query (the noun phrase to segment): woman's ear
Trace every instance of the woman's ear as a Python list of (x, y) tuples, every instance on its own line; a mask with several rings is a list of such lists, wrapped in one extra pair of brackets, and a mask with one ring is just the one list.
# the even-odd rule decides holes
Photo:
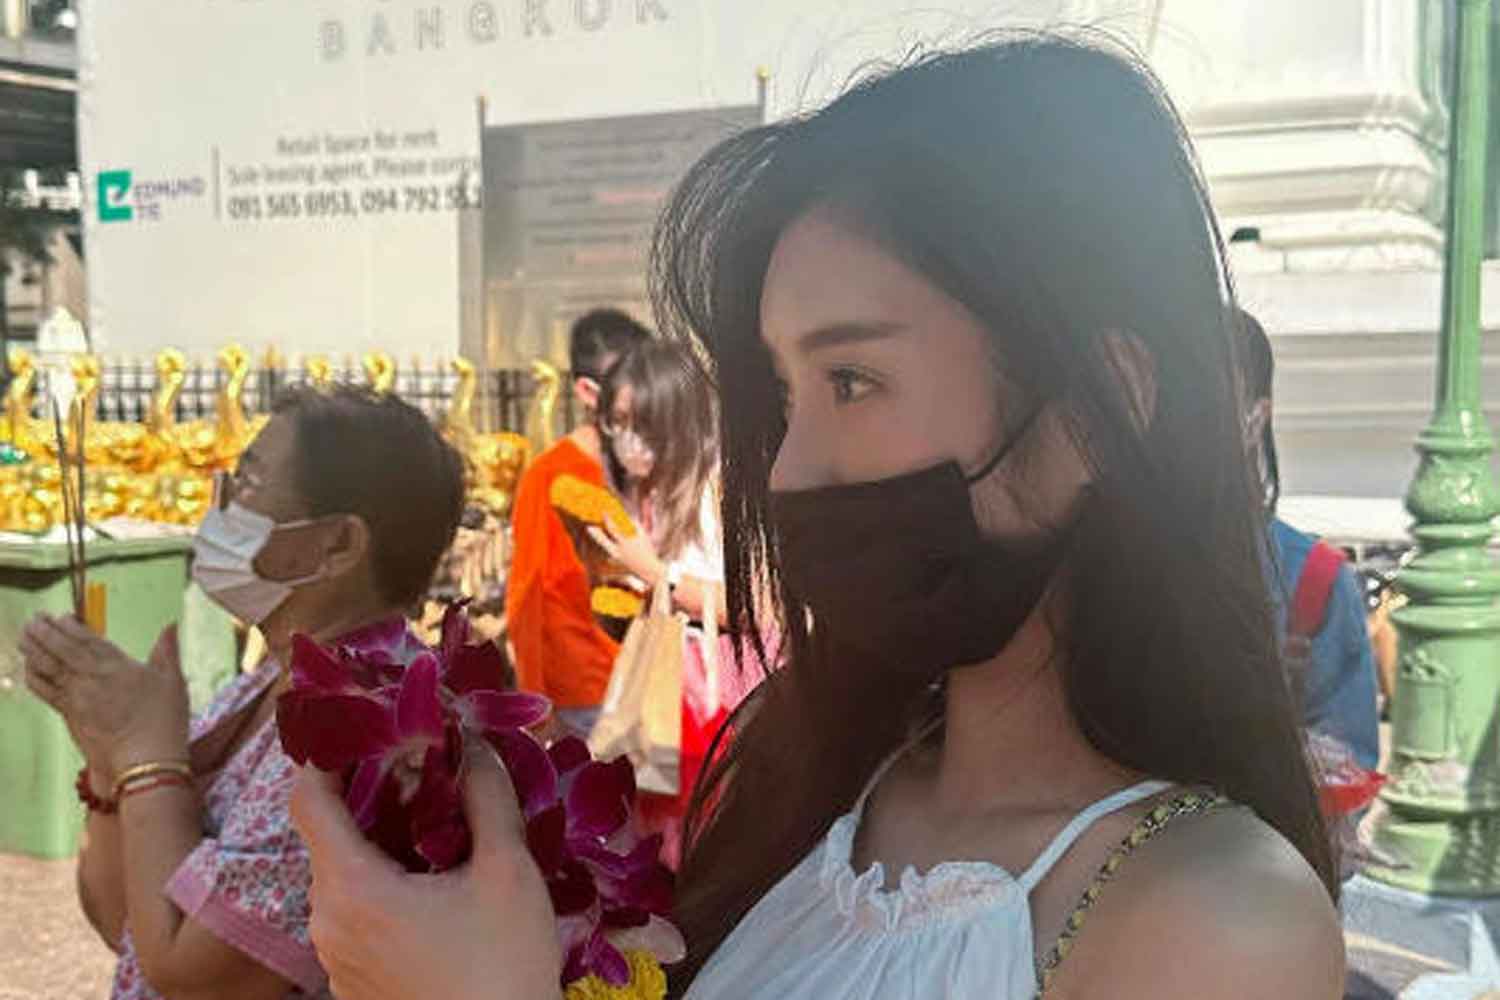
[(592, 377), (582, 376), (574, 380), (573, 388), (575, 397), (585, 411), (597, 411), (601, 389), (599, 382)]
[(1157, 399), (1156, 368), (1152, 356), (1142, 340), (1133, 334), (1115, 331), (1104, 334), (1099, 345), (1105, 365), (1118, 381), (1130, 408), (1131, 419), (1138, 433), (1144, 435), (1154, 421)]
[(331, 577), (342, 576), (360, 565), (364, 560), (371, 547), (371, 533), (368, 525), (360, 515), (349, 514), (337, 519), (335, 528), (331, 533), (331, 540), (325, 550), (325, 572)]

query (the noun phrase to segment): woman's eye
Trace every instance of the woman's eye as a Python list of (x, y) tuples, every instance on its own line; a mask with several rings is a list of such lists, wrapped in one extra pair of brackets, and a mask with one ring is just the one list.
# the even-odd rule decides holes
[(847, 368), (835, 368), (828, 372), (828, 380), (833, 389), (835, 403), (840, 406), (853, 404), (866, 397), (878, 385), (875, 381), (858, 370)]

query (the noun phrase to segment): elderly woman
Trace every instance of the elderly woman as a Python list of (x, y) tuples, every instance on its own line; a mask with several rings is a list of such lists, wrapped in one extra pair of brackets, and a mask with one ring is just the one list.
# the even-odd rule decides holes
[(462, 464), (419, 411), (396, 399), (342, 387), (326, 392), (295, 390), (280, 401), (271, 420), (242, 458), (237, 473), (216, 483), (216, 501), (195, 542), (194, 578), (227, 610), (264, 631), (270, 655), (260, 667), (229, 684), (200, 717), (190, 721), (186, 691), (170, 629), (143, 666), (72, 619), (37, 615), (20, 640), (29, 687), (63, 716), (87, 761), (78, 789), (90, 812), (77, 875), (82, 906), (101, 938), (120, 955), (112, 995), (118, 1000), (159, 997), (269, 998), (327, 995), (327, 980), (308, 938), (309, 867), (304, 847), (290, 825), (287, 804), (296, 767), (281, 749), (274, 717), (277, 695), (289, 684), (288, 653), (294, 634), (355, 646), (395, 646), (409, 641), (403, 612), (423, 594), (461, 516)]

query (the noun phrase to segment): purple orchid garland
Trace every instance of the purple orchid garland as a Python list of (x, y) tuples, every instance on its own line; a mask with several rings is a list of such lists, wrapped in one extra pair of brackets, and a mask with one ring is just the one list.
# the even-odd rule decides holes
[(461, 797), (465, 747), (477, 738), (495, 749), (510, 775), (525, 820), (527, 844), (546, 881), (553, 903), (564, 960), (562, 985), (592, 974), (617, 987), (631, 978), (624, 951), (644, 950), (666, 965), (683, 958), (683, 939), (670, 921), (674, 876), (660, 861), (661, 837), (638, 838), (629, 823), (637, 786), (628, 760), (594, 761), (582, 740), (565, 739), (545, 749), (525, 730), (546, 718), (551, 705), (541, 696), (501, 690), (506, 658), (493, 642), (470, 644), (468, 618), (461, 604), (445, 614), (439, 648), (429, 649), (400, 621), (364, 630), (326, 648), (303, 635), (293, 639), (292, 688), (278, 699), (277, 716), (283, 748), (295, 762), (343, 774), (350, 811), (366, 837), (412, 872), (439, 872), (464, 863), (473, 848)]

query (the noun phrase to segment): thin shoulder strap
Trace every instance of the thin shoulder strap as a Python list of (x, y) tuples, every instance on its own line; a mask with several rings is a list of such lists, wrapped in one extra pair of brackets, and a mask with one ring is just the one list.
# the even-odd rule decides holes
[(1209, 811), (1228, 804), (1229, 800), (1217, 794), (1195, 791), (1184, 793), (1152, 809), (1111, 852), (1070, 914), (1058, 939), (1042, 961), (1038, 971), (1038, 986), (1036, 1000), (1043, 1000), (1054, 980), (1057, 970), (1070, 953), (1091, 909), (1095, 905), (1109, 882), (1115, 877), (1126, 858), (1180, 817)]
[(862, 790), (854, 808), (855, 815), (861, 815), (869, 797), (878, 784), (895, 764), (914, 748), (930, 736), (944, 722), (941, 715), (922, 726), (916, 733), (905, 741), (883, 761), (879, 765)]
[(1170, 788), (1172, 784), (1162, 781), (1146, 781), (1116, 792), (1087, 807), (1062, 829), (1042, 853), (1018, 880), (1028, 894), (1041, 882), (1056, 863), (1093, 824), (1103, 817)]

